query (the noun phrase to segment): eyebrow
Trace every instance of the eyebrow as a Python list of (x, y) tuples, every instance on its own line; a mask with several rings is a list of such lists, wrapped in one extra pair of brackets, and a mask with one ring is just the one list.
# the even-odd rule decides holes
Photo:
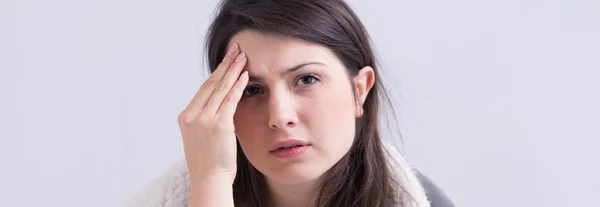
[[(319, 62), (306, 62), (308, 63), (303, 63), (290, 68), (284, 70), (279, 73), (280, 76), (285, 76), (298, 70), (308, 65), (322, 65), (327, 67), (327, 65), (323, 63)], [(249, 75), (249, 81), (256, 82), (262, 82), (263, 80), (263, 78), (261, 77)]]

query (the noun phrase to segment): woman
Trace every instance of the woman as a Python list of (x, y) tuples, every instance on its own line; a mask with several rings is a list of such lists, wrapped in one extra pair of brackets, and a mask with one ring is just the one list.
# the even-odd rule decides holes
[(157, 185), (163, 191), (145, 200), (155, 206), (328, 206), (407, 206), (451, 206), (450, 202), (433, 185), (421, 185), (429, 182), (412, 170), (392, 147), (382, 142), (378, 127), (379, 100), (383, 90), (367, 33), (359, 20), (346, 3), (341, 0), (225, 0), (220, 3), (218, 13), (209, 29), (206, 44), (211, 75), (178, 118), (184, 144), (186, 162)]

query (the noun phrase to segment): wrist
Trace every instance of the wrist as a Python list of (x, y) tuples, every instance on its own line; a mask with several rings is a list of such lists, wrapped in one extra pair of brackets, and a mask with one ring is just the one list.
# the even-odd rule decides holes
[(197, 206), (233, 206), (233, 190), (231, 178), (223, 175), (212, 175), (210, 176), (204, 176), (195, 180), (190, 179), (190, 193), (188, 202), (188, 206), (194, 207)]
[(213, 172), (213, 173), (204, 172), (202, 173), (190, 173), (190, 182), (191, 186), (213, 186), (217, 185), (222, 186), (227, 186), (231, 187), (233, 185), (234, 177), (235, 179), (235, 174), (227, 173), (217, 173)]

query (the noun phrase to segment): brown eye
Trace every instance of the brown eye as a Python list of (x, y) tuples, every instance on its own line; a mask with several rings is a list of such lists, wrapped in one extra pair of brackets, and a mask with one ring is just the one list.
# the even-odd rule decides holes
[(297, 85), (310, 85), (318, 81), (317, 77), (316, 77), (313, 75), (307, 75), (302, 77), (297, 81)]
[(262, 89), (259, 88), (254, 86), (249, 86), (251, 87), (248, 87), (244, 90), (243, 95), (244, 96), (252, 96), (262, 92)]

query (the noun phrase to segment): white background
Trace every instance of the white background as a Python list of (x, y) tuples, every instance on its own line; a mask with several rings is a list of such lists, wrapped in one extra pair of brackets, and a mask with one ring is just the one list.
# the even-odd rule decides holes
[[(600, 1), (589, 0), (417, 1), (376, 1), (354, 0), (350, 2), (372, 35), (383, 68), (395, 81), (391, 83), (403, 135), (406, 158), (436, 182), (458, 206), (477, 207), (537, 206), (554, 207), (594, 205), (600, 184), (599, 150), (600, 138), (600, 84), (597, 80), (600, 74)], [(143, 0), (1, 0), (0, 6), (0, 206), (117, 206), (183, 156), (180, 134), (176, 119), (207, 75), (202, 59), (202, 40), (217, 1), (195, 0), (163, 1)]]

